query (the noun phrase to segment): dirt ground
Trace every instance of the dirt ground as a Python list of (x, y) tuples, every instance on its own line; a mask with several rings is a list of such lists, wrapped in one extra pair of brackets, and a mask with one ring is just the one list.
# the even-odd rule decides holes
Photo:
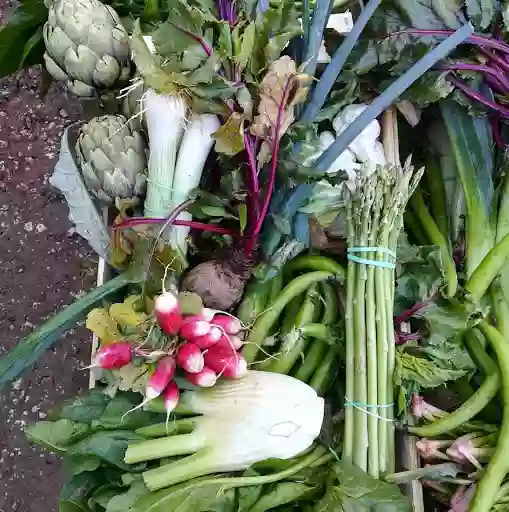
[[(67, 96), (63, 89), (54, 86), (45, 101), (38, 99), (39, 70), (32, 70), (0, 81), (0, 357), (47, 317), (93, 286), (97, 259), (72, 229), (66, 204), (50, 187), (48, 180), (57, 159), (61, 133), (64, 127), (81, 116), (78, 104)], [(54, 350), (50, 351), (29, 371), (0, 396), (0, 512), (54, 512), (61, 481), (60, 464), (57, 458), (32, 446), (25, 440), (23, 429), (26, 424), (44, 418), (46, 410), (66, 397), (74, 395), (87, 386), (87, 373), (80, 370), (89, 357), (90, 339), (82, 326), (64, 336)], [(8, 1), (0, 0), (0, 24), (10, 6)]]

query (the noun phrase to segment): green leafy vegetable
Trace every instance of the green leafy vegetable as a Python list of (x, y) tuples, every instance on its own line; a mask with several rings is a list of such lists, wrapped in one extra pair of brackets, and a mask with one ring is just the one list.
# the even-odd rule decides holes
[(89, 430), (88, 425), (71, 421), (67, 419), (62, 419), (56, 422), (46, 421), (42, 421), (27, 427), (25, 433), (30, 441), (43, 446), (49, 450), (58, 453), (62, 453), (67, 451), (67, 446), (78, 440), (83, 438)]

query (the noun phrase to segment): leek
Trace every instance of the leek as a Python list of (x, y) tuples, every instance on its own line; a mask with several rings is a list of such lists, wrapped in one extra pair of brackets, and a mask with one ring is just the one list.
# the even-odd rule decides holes
[(148, 90), (145, 96), (144, 103), (150, 150), (148, 167), (147, 194), (144, 213), (146, 217), (167, 217), (172, 211), (172, 198), (173, 184), (178, 150), (185, 128), (185, 120), (187, 109), (187, 104), (185, 100), (178, 96), (159, 94), (152, 90)]

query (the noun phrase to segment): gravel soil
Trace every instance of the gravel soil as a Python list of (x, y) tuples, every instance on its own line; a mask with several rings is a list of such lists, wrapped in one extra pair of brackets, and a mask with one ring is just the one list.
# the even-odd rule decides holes
[[(67, 96), (64, 89), (54, 86), (43, 101), (38, 96), (39, 70), (35, 69), (4, 79), (0, 79), (0, 357), (49, 316), (74, 300), (94, 285), (97, 259), (80, 238), (73, 233), (65, 201), (51, 189), (48, 179), (57, 160), (61, 134), (65, 126), (79, 118), (81, 114), (78, 102)], [(47, 410), (67, 397), (75, 395), (87, 386), (87, 372), (79, 369), (88, 362), (90, 351), (90, 337), (81, 325), (68, 332), (53, 349), (43, 356), (36, 365), (11, 387), (4, 390), (0, 398), (0, 512), (53, 512), (57, 510), (57, 498), (62, 479), (60, 463), (57, 457), (28, 444), (22, 431), (26, 424), (44, 418)], [(0, 0), (0, 24), (11, 6), (9, 1)]]

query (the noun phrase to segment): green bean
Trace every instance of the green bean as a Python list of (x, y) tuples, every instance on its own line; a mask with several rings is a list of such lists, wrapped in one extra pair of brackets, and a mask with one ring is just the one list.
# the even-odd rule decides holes
[(288, 374), (304, 349), (307, 342), (308, 338), (299, 333), (299, 327), (316, 320), (317, 314), (318, 298), (316, 290), (316, 286), (312, 286), (307, 293), (298, 315), (295, 319), (294, 328), (287, 336), (283, 342), (277, 359), (273, 360), (268, 370), (275, 373), (281, 373)]
[(252, 324), (260, 314), (264, 311), (271, 288), (272, 284), (272, 281), (262, 282), (255, 280), (248, 284), (243, 300), (237, 310), (236, 314), (242, 323), (247, 326)]
[[(321, 363), (327, 351), (327, 340), (319, 339), (312, 339), (312, 342), (304, 357), (304, 361), (295, 374), (294, 377), (306, 383)], [(322, 296), (324, 304), (324, 312), (322, 317), (320, 326), (326, 327), (336, 321), (338, 314), (338, 298), (333, 286), (328, 283), (322, 283)], [(304, 335), (306, 331), (301, 328), (301, 335)], [(306, 330), (309, 332), (309, 328)]]
[(305, 291), (314, 284), (335, 278), (335, 273), (324, 271), (315, 271), (297, 277), (282, 289), (277, 298), (265, 311), (257, 320), (246, 341), (246, 345), (243, 351), (243, 355), (248, 363), (255, 361), (260, 347), (263, 343), (265, 338), (285, 307), (296, 297)]
[(325, 256), (315, 255), (301, 255), (289, 262), (285, 268), (285, 272), (291, 273), (291, 272), (304, 270), (305, 271), (325, 271), (333, 273), (336, 277), (338, 281), (342, 282), (346, 277), (346, 272), (345, 268), (334, 260)]
[(483, 320), (478, 326), (495, 351), (497, 356), (502, 384), (503, 406), (503, 418), (495, 451), (488, 464), (488, 465), (476, 487), (476, 492), (472, 503), (469, 508), (470, 512), (488, 512), (494, 503), (503, 481), (509, 471), (509, 458), (507, 454), (509, 451), (509, 345), (500, 332)]
[(321, 397), (326, 392), (330, 383), (334, 376), (334, 367), (337, 361), (337, 352), (332, 346), (327, 353), (322, 363), (315, 372), (309, 384)]

